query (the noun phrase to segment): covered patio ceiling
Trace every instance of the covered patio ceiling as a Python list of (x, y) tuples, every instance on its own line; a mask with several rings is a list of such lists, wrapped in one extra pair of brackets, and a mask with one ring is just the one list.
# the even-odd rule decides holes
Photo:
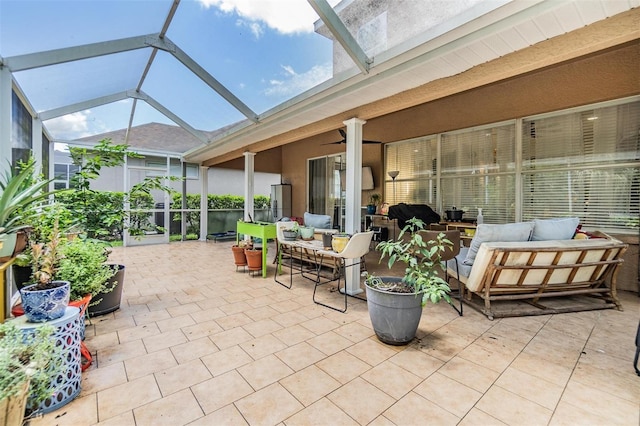
[[(367, 120), (425, 101), (402, 94), (436, 80), (458, 75), (475, 67), (639, 6), (640, 0), (553, 1), (465, 0), (447, 2), (448, 10), (442, 10), (442, 2), (425, 1), (419, 30), (411, 32), (392, 22), (374, 28), (379, 32), (366, 38), (361, 31), (366, 23), (356, 21), (364, 5), (377, 9), (374, 17), (380, 17), (397, 4), (392, 1), (344, 0), (332, 8), (326, 0), (307, 0), (315, 12), (315, 32), (304, 38), (295, 51), (281, 52), (277, 43), (261, 45), (261, 54), (249, 50), (224, 51), (225, 40), (216, 39), (210, 27), (223, 24), (215, 20), (217, 15), (202, 13), (194, 20), (192, 7), (201, 7), (224, 4), (213, 0), (182, 3), (178, 0), (103, 2), (54, 1), (32, 2), (0, 0), (0, 64), (12, 73), (15, 86), (56, 143), (69, 140), (55, 131), (60, 119), (92, 110), (95, 118), (102, 112), (119, 117), (96, 134), (162, 119), (179, 125), (203, 143), (185, 154), (186, 161), (212, 165), (240, 156), (243, 150), (264, 150), (343, 127), (344, 119), (355, 117)], [(299, 92), (287, 99), (249, 96), (231, 76), (241, 68), (261, 68), (266, 59), (263, 55), (279, 57), (317, 56), (318, 61), (334, 62), (328, 78), (311, 87), (299, 86)], [(460, 87), (432, 95), (441, 97), (530, 71), (525, 65), (500, 75), (484, 75)], [(75, 11), (93, 3), (93, 9), (78, 23)], [(557, 63), (559, 58), (539, 58), (536, 67)], [(383, 48), (367, 46), (371, 38), (384, 41)], [(56, 9), (56, 19), (51, 19), (46, 12)], [(262, 79), (270, 79), (266, 65)], [(349, 63), (338, 62), (341, 54)], [(64, 37), (46, 37), (53, 32)], [(227, 131), (209, 133), (227, 126)], [(120, 14), (113, 8), (123, 8)]]

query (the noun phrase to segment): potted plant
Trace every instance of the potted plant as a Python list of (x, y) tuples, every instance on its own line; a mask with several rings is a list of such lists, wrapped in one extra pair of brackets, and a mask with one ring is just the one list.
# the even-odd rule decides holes
[(107, 291), (106, 284), (109, 279), (113, 276), (114, 270), (105, 263), (108, 257), (108, 252), (104, 243), (99, 240), (76, 238), (64, 244), (61, 249), (62, 255), (55, 276), (56, 279), (70, 282), (70, 301), (76, 301), (81, 299), (90, 294), (93, 298), (100, 293)]
[(367, 214), (372, 215), (376, 213), (377, 207), (380, 203), (381, 199), (381, 195), (378, 193), (374, 193), (370, 194), (369, 199), (367, 206)]
[(258, 271), (262, 270), (262, 249), (260, 248), (249, 247), (245, 249), (245, 254), (247, 261), (247, 267), (249, 271)]
[(61, 371), (63, 367), (59, 349), (55, 344), (55, 340), (51, 337), (55, 329), (49, 325), (38, 327), (34, 333), (25, 333), (9, 320), (0, 325), (0, 426), (21, 425), (23, 422), (27, 400), (32, 407), (37, 406), (50, 397), (51, 377)]
[(20, 293), (24, 312), (30, 322), (43, 322), (59, 318), (63, 316), (69, 301), (70, 285), (69, 281), (56, 281), (54, 278), (62, 258), (60, 233), (56, 223), (49, 240), (46, 244), (42, 243), (31, 243), (31, 251), (33, 272), (32, 277), (36, 282), (21, 289)]
[[(72, 229), (78, 229), (71, 211), (67, 209), (64, 205), (58, 202), (50, 203), (32, 211), (28, 216), (24, 218), (25, 222), (29, 224), (28, 233), (28, 241), (35, 243), (45, 243), (51, 236), (56, 222), (59, 229), (64, 230), (65, 235)], [(13, 270), (15, 283), (18, 290), (24, 287), (32, 278), (32, 268), (33, 260), (30, 245), (25, 250), (16, 256), (16, 260), (12, 266)]]
[(364, 272), (368, 308), (373, 327), (378, 339), (385, 343), (393, 345), (402, 345), (411, 341), (415, 336), (422, 313), (423, 306), (428, 302), (437, 303), (443, 299), (451, 303), (449, 295), (450, 289), (446, 281), (438, 275), (438, 271), (443, 269), (440, 259), (443, 251), (452, 244), (441, 233), (435, 241), (425, 241), (419, 231), (424, 230), (424, 222), (413, 217), (401, 231), (397, 240), (384, 241), (379, 243), (376, 248), (381, 254), (380, 261), (387, 257), (389, 270), (397, 261), (406, 264), (404, 277), (389, 277), (377, 276)]
[(35, 161), (30, 161), (16, 173), (9, 171), (0, 180), (0, 243), (0, 262), (5, 262), (28, 246), (25, 231), (29, 226), (25, 220), (31, 208), (39, 202), (46, 199), (51, 193), (44, 191), (50, 182), (38, 180), (34, 178)]
[(124, 285), (125, 264), (108, 264), (108, 266), (112, 271), (112, 275), (107, 281), (105, 285), (105, 289), (94, 296), (94, 302), (88, 306), (88, 313), (90, 317), (101, 316), (115, 311), (120, 308), (121, 297)]
[(286, 241), (294, 241), (297, 239), (300, 226), (299, 225), (297, 221), (293, 221), (293, 225), (288, 229), (282, 229), (283, 236)]
[(232, 246), (232, 251), (234, 258), (234, 263), (236, 267), (236, 271), (239, 266), (243, 267), (247, 265), (247, 258), (245, 254), (245, 249), (251, 247), (251, 242), (246, 240), (240, 240), (237, 244)]

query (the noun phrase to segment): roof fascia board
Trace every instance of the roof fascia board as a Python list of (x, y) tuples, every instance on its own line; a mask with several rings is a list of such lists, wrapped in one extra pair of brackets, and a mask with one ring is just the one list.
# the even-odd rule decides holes
[(44, 121), (80, 111), (83, 111), (95, 107), (123, 100), (128, 98), (128, 91), (117, 93), (100, 97), (61, 107), (41, 112), (37, 115)]
[(366, 54), (349, 31), (336, 13), (326, 0), (308, 0), (308, 2), (316, 12), (329, 30), (336, 39), (345, 50), (355, 63), (363, 74), (368, 74), (372, 60)]
[(152, 46), (167, 52), (172, 55), (205, 83), (215, 91), (239, 111), (246, 117), (253, 122), (258, 122), (258, 115), (245, 104), (194, 60), (175, 44), (166, 37), (162, 39), (157, 38)]
[(10, 68), (12, 72), (16, 72), (85, 59), (117, 53), (149, 47), (158, 38), (157, 34), (152, 34), (102, 42), (51, 50), (21, 55), (5, 58), (4, 63)]
[(207, 143), (208, 139), (204, 133), (194, 128), (187, 123), (160, 103), (150, 96), (143, 92), (139, 92), (131, 91), (129, 96), (133, 98), (142, 100), (144, 101), (187, 131), (203, 143)]
[[(182, 154), (178, 152), (168, 151), (164, 151), (149, 149), (138, 149), (134, 147), (130, 150), (137, 154), (144, 155), (156, 156), (161, 157), (168, 157), (180, 159), (182, 160)], [(58, 143), (65, 144), (71, 147), (83, 147), (91, 149), (91, 148), (95, 147), (95, 142), (87, 141), (80, 141), (72, 140), (74, 141), (62, 140), (56, 140), (52, 142)]]

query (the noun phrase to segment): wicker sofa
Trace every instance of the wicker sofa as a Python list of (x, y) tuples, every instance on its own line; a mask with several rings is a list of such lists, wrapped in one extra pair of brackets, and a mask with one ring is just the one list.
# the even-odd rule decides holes
[[(508, 241), (476, 241), (476, 254), (469, 263), (469, 252), (475, 248), (472, 240), (471, 247), (463, 248), (456, 258), (447, 262), (447, 271), (450, 276), (458, 279), (464, 302), (484, 313), (488, 318), (557, 313), (610, 308), (623, 309), (616, 295), (616, 277), (627, 245), (601, 232), (595, 232), (590, 239), (555, 239), (531, 241)], [(478, 225), (476, 236), (482, 233), (482, 225)], [(546, 235), (557, 235), (562, 237), (562, 233), (552, 232)], [(574, 226), (570, 236), (576, 231)]]

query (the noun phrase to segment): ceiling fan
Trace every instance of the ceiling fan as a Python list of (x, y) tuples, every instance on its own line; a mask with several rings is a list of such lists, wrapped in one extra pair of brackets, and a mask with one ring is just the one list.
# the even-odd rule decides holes
[[(346, 144), (346, 132), (342, 129), (338, 129), (339, 132), (342, 137), (342, 140), (323, 144), (323, 145), (332, 144)], [(383, 143), (381, 141), (365, 140), (363, 138), (362, 143), (365, 144), (379, 144)]]

